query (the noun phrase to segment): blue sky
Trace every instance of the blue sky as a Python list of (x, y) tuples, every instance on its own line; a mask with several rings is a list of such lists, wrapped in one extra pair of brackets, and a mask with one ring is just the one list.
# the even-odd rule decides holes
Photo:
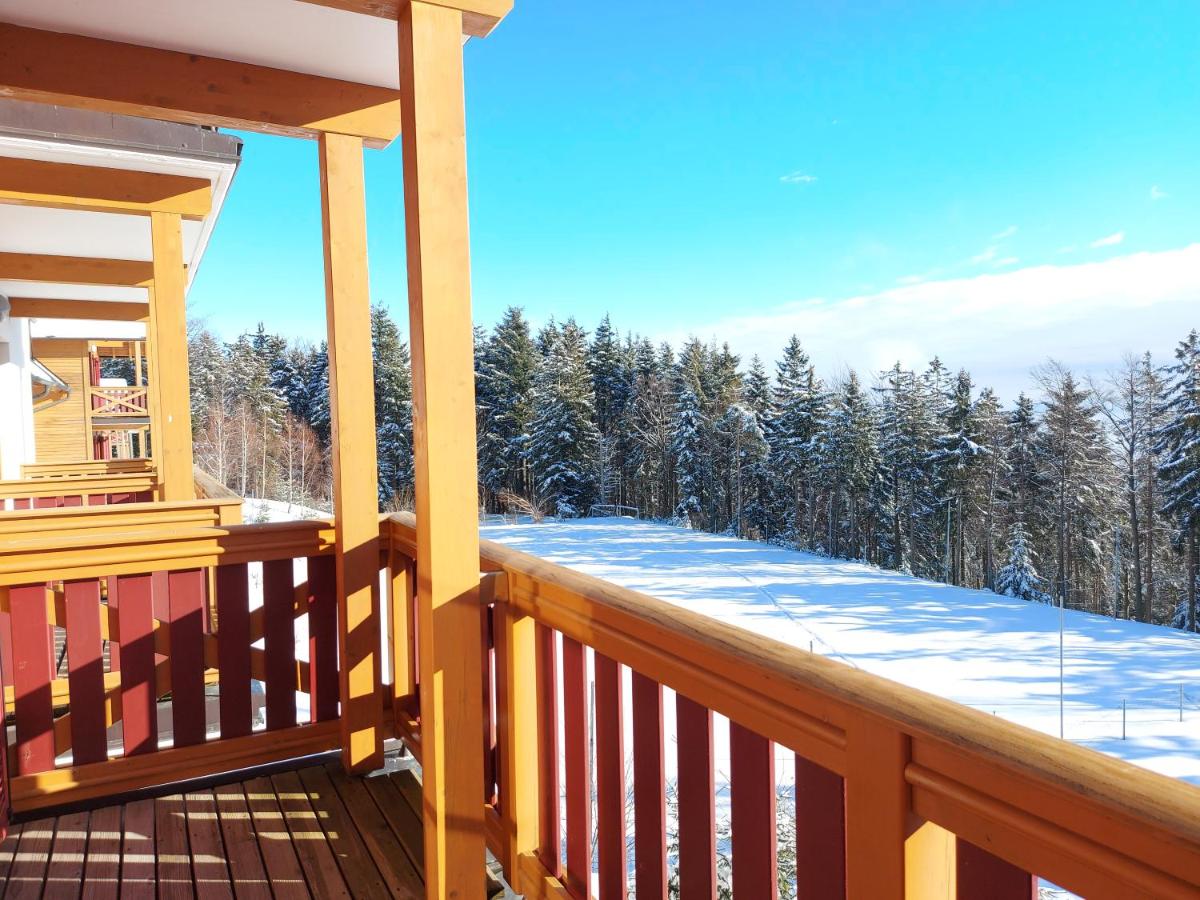
[[(474, 317), (490, 325), (507, 304), (523, 305), (534, 322), (573, 315), (590, 326), (607, 310), (619, 327), (662, 337), (728, 338), (739, 352), (772, 355), (790, 330), (799, 330), (822, 367), (876, 368), (895, 355), (915, 363), (935, 352), (1006, 387), (1048, 354), (1085, 368), (1114, 363), (1124, 349), (1164, 351), (1200, 320), (1200, 252), (1186, 250), (1200, 239), (1200, 7), (1193, 2), (848, 4), (786, 0), (610, 2), (602, 7), (555, 0), (517, 0), (516, 9), (491, 38), (466, 46)], [(310, 143), (247, 134), (244, 162), (190, 297), (192, 311), (228, 338), (262, 318), (273, 331), (319, 340), (324, 330), (316, 148)], [(404, 320), (405, 301), (399, 144), (367, 155), (372, 294)]]

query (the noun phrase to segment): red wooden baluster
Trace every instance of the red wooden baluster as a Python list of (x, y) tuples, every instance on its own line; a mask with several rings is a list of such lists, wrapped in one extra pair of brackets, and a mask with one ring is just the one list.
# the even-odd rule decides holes
[(62, 506), (71, 508), (83, 506), (83, 499), (82, 495), (64, 496)]
[(110, 629), (107, 647), (109, 656), (108, 671), (112, 673), (120, 672), (120, 647), (117, 629), (114, 623), (119, 622), (119, 593), (116, 587), (117, 578), (111, 576), (105, 580), (105, 599), (107, 606), (101, 610), (101, 615), (108, 617)]
[(58, 508), (61, 504), (62, 498), (50, 497), (40, 497), (34, 499), (34, 509), (49, 509)]
[(100, 584), (98, 579), (70, 581), (65, 583), (66, 641), (70, 703), (70, 722), (73, 764), (78, 765), (104, 761), (107, 757), (107, 728), (101, 634)]
[(25, 776), (54, 768), (55, 748), (51, 684), (53, 666), (51, 649), (47, 642), (48, 621), (46, 585), (38, 584), (9, 588), (9, 599), (13, 645), (14, 707), (16, 726), (17, 764), (18, 773)]
[(497, 795), (496, 736), (494, 699), (495, 697), (494, 606), (483, 606), (481, 612), (481, 635), (482, 657), (481, 663), (484, 760), (484, 804), (495, 804)]
[(635, 671), (632, 676), (632, 710), (633, 742), (635, 881), (637, 899), (667, 900), (666, 785), (662, 686)]
[(107, 505), (108, 499), (108, 495), (104, 494), (89, 494), (87, 500), (87, 506), (98, 506)]
[(0, 610), (0, 676), (7, 685), (13, 685), (13, 672), (12, 668), (13, 650), (10, 612)]
[(121, 673), (122, 718), (124, 753), (129, 756), (157, 750), (156, 656), (154, 650), (153, 579), (151, 575), (110, 577), (110, 601), (114, 589), (119, 595), (119, 636), (122, 666)]
[[(11, 798), (9, 777), (7, 727), (3, 725), (0, 729), (0, 841), (6, 839), (11, 818)], [(4, 696), (6, 686), (9, 682), (0, 675), (0, 697)], [(10, 645), (5, 645), (0, 651), (0, 656), (10, 652)]]
[(296, 725), (296, 703), (294, 611), (295, 590), (293, 560), (287, 559), (263, 562), (263, 579), (265, 679), (267, 730), (274, 730)]
[(956, 838), (956, 895), (959, 900), (1038, 900), (1038, 878), (970, 843), (960, 838)]
[(846, 893), (845, 848), (845, 785), (841, 776), (797, 755), (795, 800), (797, 845), (797, 896), (819, 900), (843, 900)]
[(596, 767), (599, 894), (601, 900), (625, 897), (627, 874), (625, 831), (625, 782), (623, 726), (622, 666), (597, 651), (594, 655), (596, 710)]
[(776, 806), (773, 750), (771, 742), (754, 732), (730, 721), (732, 884), (734, 896), (775, 900), (778, 896), (776, 834)]
[(215, 575), (215, 583), (218, 627), (217, 637), (219, 680), (220, 734), (223, 739), (249, 735), (252, 729), (251, 652), (248, 588), (248, 568), (245, 563), (218, 566)]
[(566, 887), (576, 897), (588, 897), (592, 863), (591, 840), (591, 770), (588, 740), (588, 704), (586, 650), (580, 643), (564, 636), (562, 653), (563, 659), (564, 733), (566, 809)]
[(204, 686), (204, 646), (203, 623), (206, 583), (205, 570), (192, 569), (168, 573), (168, 587), (170, 622), (170, 662), (174, 747), (180, 747), (203, 743), (205, 739), (206, 717)]
[(311, 720), (315, 722), (336, 719), (338, 715), (339, 692), (337, 650), (337, 603), (335, 558), (331, 556), (308, 557), (308, 578), (309, 588), (308, 611)]
[(676, 703), (678, 766), (677, 803), (679, 839), (679, 868), (680, 896), (700, 900), (715, 900), (717, 893), (716, 863), (717, 859), (715, 789), (713, 754), (713, 716), (712, 711), (677, 693)]
[(558, 656), (556, 632), (540, 623), (536, 628), (537, 638), (537, 665), (538, 727), (539, 803), (539, 856), (544, 866), (554, 875), (559, 874), (561, 862), (561, 832), (559, 743), (558, 722)]
[(12, 501), (14, 510), (27, 510), (32, 508), (31, 498), (17, 498)]

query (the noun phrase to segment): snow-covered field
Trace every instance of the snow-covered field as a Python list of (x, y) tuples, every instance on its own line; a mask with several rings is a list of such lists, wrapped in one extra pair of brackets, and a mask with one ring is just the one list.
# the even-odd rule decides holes
[[(1057, 736), (1059, 732), (1059, 610), (982, 591), (950, 587), (862, 564), (824, 558), (770, 545), (705, 534), (669, 526), (613, 518), (527, 524), (486, 524), (482, 536), (800, 647)], [(1200, 637), (1171, 629), (1069, 611), (1065, 613), (1065, 738), (1160, 772), (1200, 784)], [(1122, 703), (1127, 709), (1122, 740)]]

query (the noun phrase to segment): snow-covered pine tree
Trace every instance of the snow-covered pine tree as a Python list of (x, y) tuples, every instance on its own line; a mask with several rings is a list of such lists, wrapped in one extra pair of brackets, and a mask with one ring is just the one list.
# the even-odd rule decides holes
[(477, 393), (480, 408), (479, 457), (480, 480), (485, 489), (495, 496), (506, 490), (529, 500), (528, 457), (530, 427), (533, 416), (533, 394), (534, 374), (539, 358), (528, 323), (519, 307), (509, 307), (481, 347), (477, 361)]
[(1158, 474), (1161, 486), (1162, 510), (1176, 525), (1179, 535), (1178, 543), (1185, 556), (1183, 589), (1171, 624), (1189, 631), (1198, 631), (1197, 582), (1200, 577), (1200, 444), (1200, 333), (1194, 330), (1175, 349), (1175, 362), (1164, 369), (1166, 386), (1161, 410), (1162, 422), (1155, 434), (1155, 448), (1158, 455)]
[(944, 547), (942, 580), (955, 585), (965, 584), (966, 543), (968, 524), (965, 520), (968, 512), (975, 508), (985, 461), (992, 451), (982, 445), (972, 392), (973, 386), (967, 370), (960, 370), (951, 390), (944, 420), (944, 430), (935, 440), (929, 456), (939, 507), (945, 512), (937, 517), (944, 520), (942, 532)]
[(794, 543), (812, 548), (816, 540), (817, 496), (817, 465), (815, 439), (822, 425), (828, 406), (828, 396), (797, 336), (793, 335), (787, 343), (777, 364), (772, 418), (768, 432), (770, 451), (770, 465), (779, 490), (780, 506), (775, 530), (789, 532)]
[(634, 389), (629, 422), (631, 451), (630, 465), (637, 477), (639, 489), (633, 494), (637, 504), (648, 516), (667, 517), (673, 513), (674, 482), (671, 447), (675, 413), (674, 357), (669, 344), (664, 344), (656, 350), (649, 340), (643, 339), (636, 342), (634, 362)]
[(826, 500), (826, 551), (831, 554), (860, 558), (863, 549), (861, 513), (866, 506), (866, 500), (879, 475), (879, 462), (874, 411), (863, 391), (856, 373), (850, 370), (845, 381), (835, 393), (835, 398), (814, 441), (823, 490)]
[(411, 360), (407, 344), (402, 338), (398, 327), (384, 306), (374, 306), (371, 311), (371, 331), (374, 368), (374, 391), (378, 470), (378, 490), (381, 504), (395, 508), (405, 502), (413, 484), (412, 410)]
[(533, 397), (535, 410), (530, 433), (530, 467), (539, 497), (562, 517), (585, 516), (595, 501), (597, 490), (597, 458), (599, 435), (594, 422), (594, 395), (587, 360), (587, 335), (572, 319), (562, 326), (543, 329), (538, 343), (545, 348), (534, 377)]
[(1044, 590), (1045, 580), (1037, 573), (1035, 553), (1029, 543), (1029, 536), (1022, 522), (1018, 520), (1011, 525), (1006, 548), (1006, 563), (997, 571), (995, 592), (1028, 601), (1047, 603), (1052, 602), (1052, 598)]
[(753, 415), (755, 428), (762, 438), (761, 454), (748, 459), (742, 473), (742, 488), (741, 517), (743, 524), (743, 533), (759, 538), (772, 536), (771, 510), (773, 503), (772, 481), (770, 469), (770, 447), (768, 436), (772, 414), (772, 393), (769, 375), (761, 359), (753, 356), (744, 381), (741, 403)]
[(689, 383), (685, 382), (679, 391), (671, 447), (674, 458), (678, 500), (674, 512), (675, 517), (691, 528), (702, 528), (704, 505), (702, 497), (707, 466), (704, 456), (704, 423), (699, 401)]
[(328, 447), (332, 425), (329, 392), (329, 367), (327, 343), (323, 341), (312, 353), (306, 368), (306, 384), (305, 391), (308, 398), (308, 421), (324, 447)]

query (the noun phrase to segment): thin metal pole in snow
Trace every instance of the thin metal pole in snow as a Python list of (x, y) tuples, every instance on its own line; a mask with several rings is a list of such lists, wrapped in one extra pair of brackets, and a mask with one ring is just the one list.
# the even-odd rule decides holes
[(1126, 740), (1126, 701), (1123, 697), (1122, 702), (1122, 741)]
[(1180, 683), (1179, 688), (1179, 722), (1183, 722), (1184, 689), (1183, 683)]

